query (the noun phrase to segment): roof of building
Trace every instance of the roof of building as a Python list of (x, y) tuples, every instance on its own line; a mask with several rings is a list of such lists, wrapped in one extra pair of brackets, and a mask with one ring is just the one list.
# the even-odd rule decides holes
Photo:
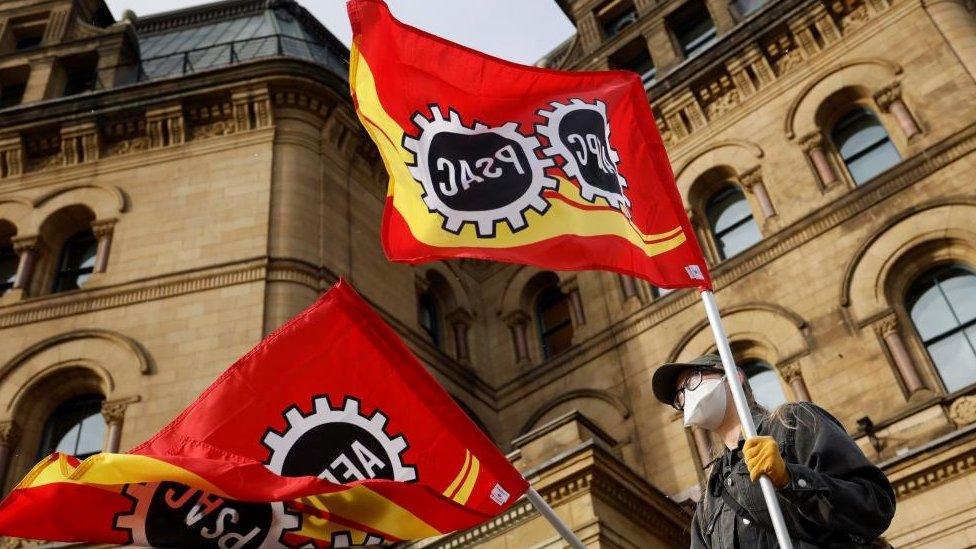
[(282, 56), (302, 59), (324, 66), (344, 80), (348, 78), (348, 49), (312, 15), (293, 0), (225, 0), (198, 6), (141, 17), (134, 23), (139, 43), (143, 79), (158, 79), (211, 69), (260, 58)]

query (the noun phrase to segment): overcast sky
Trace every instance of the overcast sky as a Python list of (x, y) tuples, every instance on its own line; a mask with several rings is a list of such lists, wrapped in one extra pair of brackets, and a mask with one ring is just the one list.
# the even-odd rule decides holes
[[(392, 12), (403, 21), (451, 40), (497, 56), (521, 63), (534, 63), (573, 34), (574, 28), (553, 0), (387, 0)], [(345, 9), (345, 0), (298, 0), (341, 40), (348, 46), (350, 39), (350, 31)], [(207, 3), (199, 0), (106, 0), (117, 19), (125, 9), (132, 9), (138, 16)]]

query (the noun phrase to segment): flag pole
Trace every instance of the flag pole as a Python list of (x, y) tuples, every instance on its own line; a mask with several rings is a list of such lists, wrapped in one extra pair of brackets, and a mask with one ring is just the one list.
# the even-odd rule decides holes
[[(756, 428), (740, 381), (727, 336), (721, 321), (720, 314), (712, 291), (702, 289), (701, 296), (723, 365), (726, 376), (745, 437), (750, 438), (757, 436)], [(768, 476), (761, 476), (759, 481), (769, 514), (772, 520), (777, 539), (781, 549), (793, 549), (784, 518), (777, 497), (775, 488)]]
[(556, 515), (554, 511), (535, 489), (530, 486), (526, 493), (526, 497), (543, 517), (550, 522), (563, 539), (574, 549), (585, 549), (584, 545), (581, 541), (567, 525)]

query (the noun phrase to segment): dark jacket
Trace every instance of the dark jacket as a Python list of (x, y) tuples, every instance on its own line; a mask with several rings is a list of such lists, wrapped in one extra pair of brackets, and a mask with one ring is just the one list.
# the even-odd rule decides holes
[[(785, 422), (757, 414), (755, 418), (759, 435), (773, 436), (778, 443), (790, 476), (790, 483), (778, 491), (779, 500), (795, 548), (800, 549), (815, 547), (867, 547), (887, 529), (895, 510), (895, 495), (885, 475), (868, 460), (837, 420), (821, 408), (808, 403), (786, 404), (783, 415)], [(760, 487), (752, 482), (741, 453), (742, 441), (736, 450), (729, 450), (711, 466), (707, 487), (696, 510), (692, 527), (692, 548), (776, 548), (777, 543)], [(723, 489), (733, 498), (734, 505), (723, 499)]]

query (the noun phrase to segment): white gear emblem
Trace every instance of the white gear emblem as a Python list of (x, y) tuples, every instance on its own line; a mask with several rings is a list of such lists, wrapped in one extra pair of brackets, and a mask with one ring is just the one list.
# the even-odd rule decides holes
[[(219, 511), (211, 513), (216, 524), (200, 525), (200, 530), (192, 535), (188, 529), (184, 535), (194, 537), (193, 547), (211, 541), (213, 547), (222, 547), (229, 542), (225, 537), (234, 536), (235, 547), (254, 547), (258, 549), (283, 549), (287, 547), (280, 539), (286, 531), (298, 530), (301, 521), (296, 514), (286, 511), (283, 503), (277, 502), (267, 503), (270, 519), (264, 524), (240, 524), (245, 528), (251, 528), (259, 530), (254, 535), (249, 532), (233, 533), (223, 531), (229, 525), (238, 526), (238, 522), (241, 518), (240, 510), (244, 507), (257, 507), (263, 504), (239, 502), (227, 500)], [(127, 530), (131, 538), (131, 545), (150, 547), (162, 542), (162, 540), (150, 540), (147, 531), (147, 519), (157, 491), (164, 483), (130, 483), (124, 487), (124, 494), (134, 501), (134, 505), (129, 513), (117, 515), (114, 527)], [(180, 526), (188, 528), (191, 523), (190, 515), (174, 514), (172, 521)], [(186, 506), (185, 512), (204, 518), (200, 502)], [(174, 509), (163, 503), (159, 509), (153, 509), (152, 513), (181, 513), (184, 508)], [(220, 513), (234, 513), (224, 518)], [(167, 528), (167, 534), (172, 535), (172, 530)]]
[(476, 121), (472, 127), (465, 126), (459, 114), (450, 108), (446, 119), (438, 105), (430, 105), (430, 119), (418, 112), (412, 119), (419, 133), (414, 136), (404, 135), (402, 146), (416, 156), (409, 168), (414, 179), (422, 185), (424, 192), (422, 197), (428, 209), (444, 216), (443, 229), (459, 235), (465, 223), (475, 224), (477, 237), (494, 237), (496, 222), (506, 221), (513, 233), (527, 227), (526, 213), (530, 208), (543, 215), (551, 205), (543, 196), (544, 190), (558, 188), (558, 180), (546, 175), (545, 170), (555, 164), (551, 158), (539, 158), (537, 151), (542, 148), (538, 137), (520, 134), (518, 122), (509, 122), (500, 127), (491, 127)]
[(536, 132), (547, 137), (551, 145), (543, 151), (547, 157), (561, 156), (565, 161), (563, 168), (567, 175), (579, 183), (582, 197), (592, 203), (598, 197), (602, 198), (612, 207), (629, 214), (630, 201), (624, 194), (627, 184), (626, 179), (618, 172), (619, 154), (610, 144), (610, 126), (605, 102), (599, 100), (589, 103), (572, 98), (569, 103), (551, 102), (552, 110), (540, 109), (537, 114), (547, 119), (547, 123), (536, 126)]
[[(355, 426), (369, 434), (384, 450), (386, 462), (392, 469), (391, 480), (403, 482), (411, 482), (417, 480), (416, 467), (404, 465), (400, 455), (409, 448), (403, 435), (393, 437), (384, 432), (388, 417), (377, 409), (369, 419), (360, 414), (359, 400), (348, 396), (342, 408), (333, 408), (330, 404), (328, 397), (323, 396), (313, 399), (314, 411), (306, 416), (296, 407), (289, 408), (284, 415), (289, 427), (282, 434), (269, 430), (265, 435), (262, 443), (272, 451), (267, 467), (276, 473), (286, 476), (291, 476), (286, 466), (286, 462), (296, 443), (315, 428), (330, 424), (345, 424)], [(329, 464), (309, 464), (315, 466), (321, 465), (320, 471), (304, 473), (321, 476), (323, 471)], [(330, 441), (337, 446), (346, 441)]]
[[(353, 545), (351, 537), (348, 533), (335, 533), (332, 535), (331, 546), (333, 548), (345, 548), (354, 547), (358, 545)], [(363, 543), (357, 546), (366, 546), (377, 545), (383, 543), (383, 539), (377, 536), (368, 533)]]

